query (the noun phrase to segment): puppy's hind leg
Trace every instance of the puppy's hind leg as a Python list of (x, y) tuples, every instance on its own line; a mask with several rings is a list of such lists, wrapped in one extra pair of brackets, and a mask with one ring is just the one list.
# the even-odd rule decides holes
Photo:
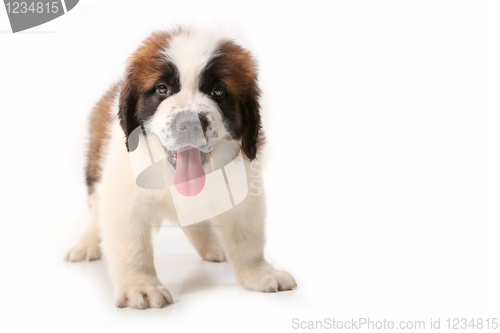
[(202, 258), (207, 261), (218, 262), (226, 261), (226, 257), (217, 231), (215, 226), (209, 221), (205, 221), (188, 226), (182, 228), (189, 241)]
[(98, 194), (95, 192), (89, 195), (90, 220), (86, 229), (79, 239), (78, 243), (67, 252), (64, 257), (64, 260), (71, 262), (97, 260), (101, 258), (100, 241), (99, 231), (97, 222), (98, 218)]
[(265, 243), (264, 226), (264, 215), (262, 204), (256, 201), (254, 197), (249, 196), (247, 202), (242, 203), (231, 211), (225, 213), (216, 218), (224, 221), (224, 227), (221, 227), (222, 238), (228, 259), (232, 266), (237, 282), (247, 289), (263, 292), (274, 292), (294, 289), (296, 285), (294, 278), (287, 272), (274, 269), (264, 258), (264, 247)]

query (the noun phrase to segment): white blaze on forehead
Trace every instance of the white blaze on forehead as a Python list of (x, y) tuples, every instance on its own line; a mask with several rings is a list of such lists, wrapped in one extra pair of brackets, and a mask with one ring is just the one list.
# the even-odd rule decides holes
[[(145, 124), (147, 132), (155, 134), (162, 145), (168, 149), (173, 150), (175, 143), (170, 132), (172, 122), (175, 121), (175, 114), (181, 111), (192, 111), (194, 112), (205, 111), (211, 116), (214, 135), (207, 135), (209, 144), (212, 144), (212, 140), (229, 137), (222, 115), (217, 104), (207, 95), (199, 91), (200, 76), (203, 72), (212, 58), (217, 55), (220, 39), (208, 33), (199, 31), (190, 30), (176, 33), (168, 42), (168, 47), (162, 52), (166, 59), (174, 64), (178, 70), (180, 83), (180, 91), (165, 99), (160, 103), (153, 117)], [(215, 135), (216, 131), (219, 135)]]
[(174, 63), (178, 70), (180, 78), (181, 92), (185, 92), (193, 94), (197, 92), (199, 85), (200, 76), (207, 65), (217, 51), (218, 41), (214, 36), (204, 32), (190, 30), (178, 34), (173, 37), (164, 53), (166, 57)]

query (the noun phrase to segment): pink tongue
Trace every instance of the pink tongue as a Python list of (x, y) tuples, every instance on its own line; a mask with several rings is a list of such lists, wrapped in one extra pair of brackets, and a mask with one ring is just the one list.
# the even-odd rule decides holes
[(205, 183), (205, 173), (202, 166), (200, 151), (192, 146), (188, 146), (177, 150), (177, 156), (176, 171), (174, 177), (174, 183), (178, 192), (184, 196), (194, 196), (198, 194), (203, 190)]

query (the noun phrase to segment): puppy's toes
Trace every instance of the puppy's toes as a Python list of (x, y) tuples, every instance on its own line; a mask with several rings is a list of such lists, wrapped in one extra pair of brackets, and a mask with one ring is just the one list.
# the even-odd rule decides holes
[(101, 251), (98, 244), (85, 244), (81, 243), (71, 248), (65, 255), (63, 260), (73, 262), (80, 261), (86, 261), (97, 260), (101, 258)]
[(173, 299), (170, 293), (167, 289), (162, 286), (160, 286), (156, 288), (149, 288), (146, 292), (148, 303), (150, 308), (161, 308), (169, 304), (174, 304)]
[(136, 309), (157, 308), (161, 308), (169, 304), (173, 304), (173, 298), (167, 289), (160, 285), (154, 285), (150, 284), (148, 285), (139, 285), (129, 286), (118, 292), (117, 293), (115, 304), (118, 308), (128, 307)]
[(285, 271), (273, 270), (273, 274), (275, 277), (278, 284), (278, 290), (281, 291), (291, 290), (297, 287), (297, 284), (295, 280), (291, 274)]
[(207, 261), (216, 262), (223, 262), (227, 260), (224, 252), (221, 248), (215, 247), (201, 252), (201, 254), (202, 258)]
[(258, 269), (249, 270), (245, 273), (240, 275), (239, 280), (240, 284), (247, 289), (263, 292), (274, 292), (294, 289), (297, 285), (294, 278), (288, 272), (276, 270), (268, 266)]

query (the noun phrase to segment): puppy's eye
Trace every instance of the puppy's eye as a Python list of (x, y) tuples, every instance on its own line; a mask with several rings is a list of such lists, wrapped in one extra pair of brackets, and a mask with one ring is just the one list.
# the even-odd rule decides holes
[(218, 87), (216, 87), (211, 93), (212, 96), (215, 97), (219, 98), (223, 96), (225, 93), (225, 92), (222, 88)]
[(156, 91), (160, 94), (168, 94), (169, 92), (169, 90), (167, 86), (165, 85), (159, 85), (156, 87)]

